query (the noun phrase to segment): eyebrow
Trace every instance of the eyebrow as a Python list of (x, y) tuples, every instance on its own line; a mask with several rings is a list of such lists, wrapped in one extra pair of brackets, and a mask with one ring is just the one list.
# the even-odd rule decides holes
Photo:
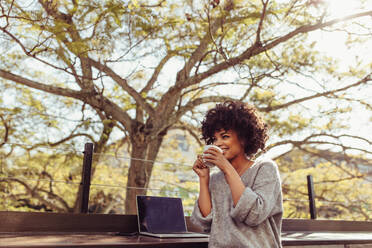
[(230, 134), (230, 131), (228, 130), (223, 130), (220, 134), (220, 135), (229, 134)]

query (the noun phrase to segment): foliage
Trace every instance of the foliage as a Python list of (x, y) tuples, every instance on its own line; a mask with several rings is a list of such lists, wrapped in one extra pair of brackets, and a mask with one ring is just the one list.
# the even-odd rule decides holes
[(22, 211), (22, 210), (33, 211), (73, 212), (77, 206), (75, 206), (81, 172), (81, 163), (82, 157), (72, 151), (63, 152), (56, 150), (51, 152), (45, 150), (34, 150), (30, 152), (17, 150), (12, 156), (5, 157), (2, 151), (3, 158), (1, 161), (1, 176), (0, 205), (2, 209)]
[[(318, 219), (371, 220), (372, 216), (370, 215), (372, 203), (370, 182), (371, 178), (370, 172), (362, 170), (369, 167), (372, 161), (355, 158), (347, 164), (340, 158), (340, 154), (327, 151), (313, 150), (313, 152), (318, 152), (318, 156), (309, 156), (304, 152), (296, 150), (276, 160), (281, 172), (284, 200), (284, 218), (309, 218), (308, 196), (306, 180), (306, 175), (312, 175), (314, 179), (317, 213)], [(16, 157), (8, 158), (6, 163), (2, 159), (1, 178), (6, 176), (7, 180), (1, 180), (0, 201), (1, 210), (32, 211), (77, 212), (76, 196), (81, 172), (82, 157), (77, 154), (66, 154), (66, 151), (50, 150), (45, 151), (32, 154), (20, 154)], [(93, 167), (95, 171), (90, 192), (89, 211), (93, 213), (105, 213), (120, 214), (124, 213), (126, 181), (129, 164), (129, 157), (106, 154), (99, 156), (100, 161), (94, 156)], [(166, 139), (171, 142), (166, 144), (160, 156), (166, 153), (174, 158), (172, 162), (160, 161), (156, 163), (148, 191), (150, 195), (182, 197), (186, 215), (190, 215), (198, 193), (198, 181), (191, 169), (191, 165), (184, 159), (187, 153), (181, 154), (173, 139)], [(176, 158), (178, 153), (184, 160)]]
[(358, 159), (356, 164), (351, 162), (347, 163), (345, 161), (338, 158), (329, 159), (333, 154), (327, 150), (327, 157), (321, 156), (307, 156), (304, 152), (298, 150), (277, 160), (282, 176), (282, 185), (284, 196), (284, 217), (289, 218), (309, 218), (308, 192), (306, 179), (307, 175), (312, 175), (313, 178), (316, 204), (317, 217), (321, 219), (330, 219), (361, 220), (370, 221), (372, 217), (371, 212), (372, 205), (371, 188), (371, 173), (363, 172), (363, 167), (371, 167), (371, 161)]
[[(80, 151), (84, 142), (93, 142), (96, 155), (122, 151), (123, 146), (132, 158), (128, 170), (119, 181), (126, 184), (125, 209), (132, 214), (135, 209), (134, 198), (136, 194), (144, 194), (151, 183), (151, 178), (158, 173), (155, 164), (167, 133), (173, 129), (182, 129), (198, 139), (198, 125), (206, 108), (212, 104), (229, 99), (238, 99), (252, 103), (261, 111), (273, 129), (268, 150), (303, 149), (307, 146), (331, 148), (335, 151), (342, 151), (349, 156), (356, 153), (366, 156), (371, 156), (370, 139), (350, 132), (350, 113), (355, 109), (362, 111), (369, 118), (372, 104), (366, 94), (371, 88), (371, 64), (362, 51), (356, 54), (360, 57), (341, 66), (336, 59), (318, 51), (317, 42), (308, 35), (312, 32), (343, 32), (351, 49), (367, 44), (363, 37), (369, 35), (372, 28), (368, 18), (372, 13), (370, 9), (359, 8), (352, 14), (343, 18), (333, 18), (324, 1), (240, 1), (226, 0), (219, 3), (215, 1), (133, 1), (105, 0), (55, 1), (43, 0), (33, 1), (5, 0), (0, 2), (0, 51), (0, 90), (1, 147), (6, 143), (21, 148), (26, 145), (30, 151), (41, 146), (66, 148)], [(105, 199), (108, 193), (97, 188), (96, 194)], [(180, 189), (180, 194), (189, 194)], [(169, 193), (164, 187), (163, 194)]]

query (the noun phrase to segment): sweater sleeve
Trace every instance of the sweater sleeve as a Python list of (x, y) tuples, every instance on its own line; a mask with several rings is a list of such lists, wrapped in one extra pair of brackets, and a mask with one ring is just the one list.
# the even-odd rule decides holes
[(208, 216), (204, 217), (202, 215), (198, 204), (198, 200), (197, 200), (194, 205), (194, 208), (192, 213), (191, 220), (194, 224), (200, 226), (203, 230), (205, 232), (210, 232), (211, 228), (212, 218), (212, 210), (211, 212)]
[(235, 221), (242, 222), (250, 226), (255, 226), (261, 223), (275, 213), (273, 213), (277, 207), (277, 200), (281, 192), (281, 186), (279, 173), (275, 163), (270, 161), (271, 162), (264, 162), (258, 170), (252, 188), (246, 187), (243, 193), (235, 207), (232, 204), (230, 215)]

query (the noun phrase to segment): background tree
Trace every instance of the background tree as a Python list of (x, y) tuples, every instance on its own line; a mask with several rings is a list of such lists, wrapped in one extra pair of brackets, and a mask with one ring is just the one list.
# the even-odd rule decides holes
[(306, 180), (306, 175), (312, 175), (314, 183), (315, 199), (317, 218), (324, 219), (363, 220), (368, 221), (372, 219), (371, 211), (372, 203), (371, 191), (372, 171), (372, 161), (350, 156), (346, 159), (342, 153), (336, 153), (329, 151), (305, 147), (305, 149), (294, 149), (289, 153), (277, 159), (277, 162), (281, 171), (282, 179), (282, 186), (284, 197), (285, 218), (309, 218), (308, 190)]
[[(235, 98), (253, 103), (262, 111), (272, 128), (271, 149), (283, 146), (302, 148), (307, 145), (333, 147), (343, 151), (346, 157), (353, 151), (371, 155), (369, 138), (349, 134), (344, 117), (354, 108), (363, 109), (368, 116), (371, 112), (371, 103), (365, 94), (354, 94), (371, 90), (371, 64), (360, 52), (360, 58), (344, 67), (339, 67), (333, 59), (317, 52), (316, 41), (309, 40), (308, 33), (318, 30), (332, 31), (342, 29), (349, 37), (350, 46), (361, 44), (371, 33), (371, 9), (363, 9), (363, 5), (353, 14), (340, 18), (333, 18), (325, 1), (232, 1), (121, 1), (117, 0), (99, 1), (59, 1), (49, 0), (29, 1), (4, 0), (0, 2), (1, 59), (0, 73), (3, 98), (3, 105), (12, 105), (2, 116), (4, 141), (34, 147), (42, 144), (76, 146), (87, 139), (95, 143), (95, 153), (100, 154), (109, 147), (129, 144), (131, 159), (127, 178), (126, 207), (127, 214), (135, 211), (135, 194), (145, 194), (153, 171), (153, 162), (157, 156), (165, 135), (171, 128), (183, 128), (197, 137), (196, 128), (208, 104)], [(18, 122), (11, 137), (5, 136), (8, 129), (7, 120)], [(15, 114), (33, 118), (19, 120)], [(317, 99), (326, 99), (328, 104), (321, 104)], [(63, 117), (72, 121), (64, 122)]]

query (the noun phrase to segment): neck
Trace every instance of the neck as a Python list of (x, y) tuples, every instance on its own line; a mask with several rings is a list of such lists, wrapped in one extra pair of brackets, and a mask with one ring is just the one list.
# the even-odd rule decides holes
[(247, 159), (247, 158), (244, 153), (244, 155), (242, 156), (238, 156), (232, 159), (230, 162), (235, 169), (239, 175), (240, 177), (246, 170), (247, 169), (253, 165), (254, 161)]

